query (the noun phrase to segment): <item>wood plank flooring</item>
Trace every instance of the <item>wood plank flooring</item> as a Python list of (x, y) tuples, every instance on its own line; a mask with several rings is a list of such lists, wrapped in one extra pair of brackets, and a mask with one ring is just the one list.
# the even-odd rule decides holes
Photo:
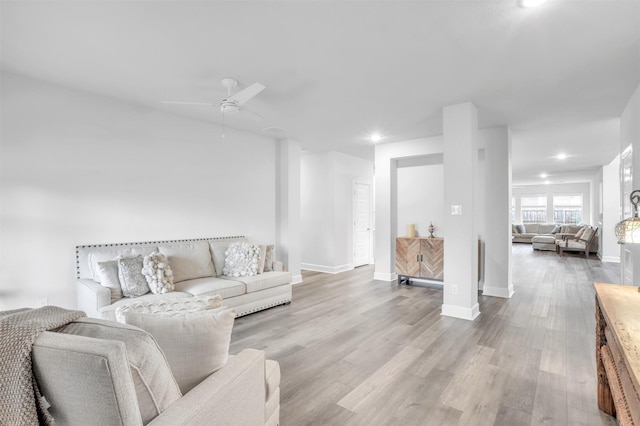
[(250, 347), (264, 350), (269, 358), (279, 361), (282, 370), (280, 425), (614, 425), (616, 420), (598, 411), (596, 400), (594, 293), (592, 281), (619, 283), (619, 264), (602, 263), (593, 255), (588, 259), (570, 254), (561, 259), (553, 252), (533, 251), (530, 244), (513, 244), (513, 280), (515, 295), (510, 299), (479, 296), (481, 314), (474, 322), (441, 316), (442, 294), (441, 290), (373, 280), (373, 267), (369, 266), (335, 275), (303, 272), (304, 283), (293, 286), (293, 301), (291, 305), (275, 308), (237, 319), (233, 331), (231, 353)]

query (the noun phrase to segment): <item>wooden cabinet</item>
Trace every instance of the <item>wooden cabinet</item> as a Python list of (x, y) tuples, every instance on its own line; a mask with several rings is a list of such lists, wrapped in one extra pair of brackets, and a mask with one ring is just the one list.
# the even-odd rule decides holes
[(605, 413), (616, 416), (620, 425), (640, 425), (640, 294), (637, 287), (595, 283), (596, 297), (596, 343), (597, 393), (599, 408)]
[(444, 239), (435, 237), (434, 238), (424, 237), (398, 237), (396, 240), (396, 259), (395, 264), (399, 282), (407, 281), (411, 278), (419, 278), (439, 280), (444, 280)]

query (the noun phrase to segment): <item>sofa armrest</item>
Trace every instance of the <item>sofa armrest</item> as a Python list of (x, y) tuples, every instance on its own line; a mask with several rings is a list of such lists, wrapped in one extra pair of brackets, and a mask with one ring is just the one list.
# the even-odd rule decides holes
[(283, 262), (279, 261), (273, 261), (272, 267), (273, 271), (282, 272), (284, 271), (284, 266)]
[(111, 293), (109, 289), (90, 279), (78, 279), (76, 283), (77, 297), (77, 303), (78, 309), (85, 312), (89, 317), (102, 318), (101, 312), (99, 310), (100, 308), (111, 304)]
[(265, 355), (263, 351), (252, 349), (245, 349), (237, 355), (231, 358), (225, 366), (211, 375), (168, 408), (151, 422), (149, 426), (201, 425), (205, 424), (226, 425), (264, 425), (265, 419)]

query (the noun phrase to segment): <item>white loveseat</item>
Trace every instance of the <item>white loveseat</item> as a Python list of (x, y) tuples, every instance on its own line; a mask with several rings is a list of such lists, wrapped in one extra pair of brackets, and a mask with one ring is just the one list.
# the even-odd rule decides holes
[[(231, 277), (223, 275), (226, 248), (233, 242), (248, 242), (244, 236), (130, 243), (87, 245), (76, 247), (76, 267), (78, 308), (91, 317), (115, 320), (115, 312), (118, 307), (133, 303), (197, 296), (222, 295), (225, 306), (234, 308), (238, 317), (275, 306), (290, 303), (292, 298), (291, 281), (291, 274), (283, 270), (283, 263), (268, 259), (263, 272), (253, 276)], [(175, 291), (164, 294), (148, 293), (138, 297), (124, 297), (100, 283), (100, 277), (97, 271), (98, 263), (124, 257), (149, 254), (154, 251), (158, 251), (166, 256), (174, 277)]]

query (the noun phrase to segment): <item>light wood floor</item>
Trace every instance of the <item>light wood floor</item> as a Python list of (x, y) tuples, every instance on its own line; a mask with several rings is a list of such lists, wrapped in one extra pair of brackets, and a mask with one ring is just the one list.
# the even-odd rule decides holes
[(529, 244), (513, 244), (513, 280), (515, 295), (510, 299), (479, 296), (481, 315), (473, 322), (441, 316), (442, 291), (373, 280), (373, 267), (368, 266), (340, 274), (303, 273), (304, 283), (293, 286), (293, 303), (237, 319), (232, 338), (231, 353), (250, 347), (264, 350), (269, 358), (279, 361), (281, 368), (281, 425), (615, 425), (615, 420), (599, 412), (596, 401), (594, 292), (592, 281), (619, 283), (619, 266), (570, 254), (561, 259), (553, 252), (533, 251)]

